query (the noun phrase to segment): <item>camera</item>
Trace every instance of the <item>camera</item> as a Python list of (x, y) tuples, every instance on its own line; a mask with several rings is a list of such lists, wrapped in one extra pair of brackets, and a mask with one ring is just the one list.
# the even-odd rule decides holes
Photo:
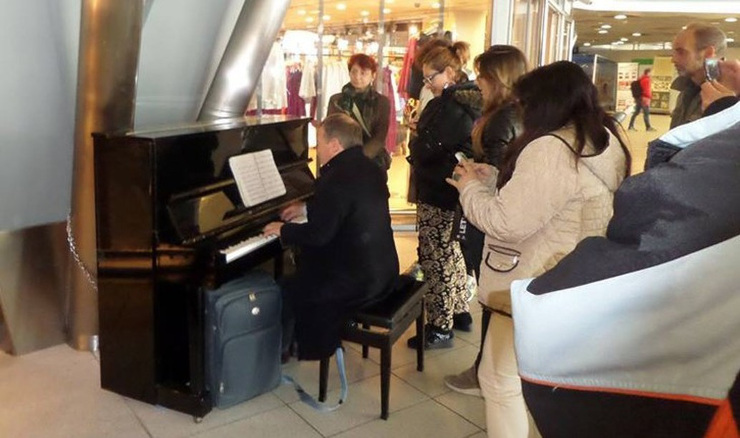
[(705, 75), (707, 81), (717, 80), (720, 76), (720, 71), (718, 63), (720, 58), (707, 58), (704, 62)]

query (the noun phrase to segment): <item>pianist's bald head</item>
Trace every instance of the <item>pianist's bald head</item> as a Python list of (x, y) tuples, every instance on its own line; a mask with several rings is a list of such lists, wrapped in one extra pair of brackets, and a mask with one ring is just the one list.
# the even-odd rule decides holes
[(355, 146), (361, 146), (363, 142), (362, 129), (360, 125), (351, 117), (343, 113), (336, 113), (328, 116), (324, 119), (320, 126), (324, 134), (326, 142), (336, 139), (344, 149)]

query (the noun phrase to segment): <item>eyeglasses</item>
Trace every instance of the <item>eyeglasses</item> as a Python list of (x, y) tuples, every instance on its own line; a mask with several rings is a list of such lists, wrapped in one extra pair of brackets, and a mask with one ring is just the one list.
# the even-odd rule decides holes
[(440, 71), (436, 71), (436, 72), (428, 76), (423, 77), (423, 82), (427, 84), (431, 84), (434, 78), (441, 73)]

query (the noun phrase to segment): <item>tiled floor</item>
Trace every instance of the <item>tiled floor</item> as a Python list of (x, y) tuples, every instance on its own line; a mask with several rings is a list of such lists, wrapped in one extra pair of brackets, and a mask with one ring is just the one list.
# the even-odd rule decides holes
[[(27, 438), (100, 438), (251, 437), (287, 438), (312, 437), (403, 437), (414, 436), (454, 438), (459, 437), (484, 437), (485, 420), (482, 399), (449, 392), (441, 380), (444, 375), (460, 371), (471, 364), (477, 352), (479, 335), (475, 333), (460, 333), (453, 349), (427, 352), (424, 372), (416, 372), (415, 351), (406, 348), (406, 339), (413, 334), (413, 328), (395, 344), (393, 352), (390, 404), (391, 414), (388, 421), (379, 420), (380, 397), (379, 354), (372, 349), (368, 359), (362, 359), (360, 346), (353, 344), (346, 344), (347, 371), (350, 384), (348, 401), (337, 412), (319, 413), (299, 401), (293, 387), (282, 385), (272, 392), (226, 410), (215, 409), (197, 425), (190, 416), (126, 398), (100, 388), (98, 359), (93, 353), (75, 351), (65, 344), (21, 356), (11, 356), (0, 352), (0, 437)], [(284, 372), (296, 378), (308, 391), (318, 392), (318, 362), (292, 362), (284, 366)], [(397, 244), (402, 266), (409, 266), (415, 258), (416, 237), (412, 232), (397, 235)], [(338, 397), (339, 379), (332, 362), (330, 373), (328, 401), (333, 402)], [(473, 317), (479, 322), (480, 311), (477, 305)]]
[[(64, 345), (17, 357), (0, 353), (0, 437), (27, 438), (100, 438), (251, 437), (287, 438), (312, 437), (424, 437), (428, 438), (485, 437), (485, 419), (482, 399), (450, 392), (442, 383), (443, 375), (460, 371), (472, 363), (478, 349), (479, 307), (472, 313), (476, 322), (474, 333), (458, 333), (454, 349), (428, 351), (424, 372), (416, 372), (414, 352), (406, 347), (406, 339), (413, 334), (413, 327), (394, 347), (389, 421), (379, 420), (379, 354), (371, 350), (370, 358), (363, 361), (359, 346), (348, 343), (346, 357), (350, 384), (348, 402), (334, 413), (318, 413), (301, 403), (291, 387), (282, 386), (270, 393), (229, 409), (213, 411), (198, 425), (190, 416), (135, 401), (100, 389), (98, 360), (93, 353), (76, 351)], [(652, 115), (652, 121), (658, 132), (630, 131), (628, 135), (633, 156), (633, 171), (641, 171), (644, 161), (647, 142), (668, 130), (668, 116)], [(310, 390), (318, 387), (318, 363), (293, 362), (285, 365), (284, 372), (293, 376)], [(413, 233), (397, 235), (397, 244), (402, 266), (409, 266), (415, 258), (416, 238)], [(336, 400), (338, 389), (336, 370), (332, 367), (329, 386), (329, 401)], [(396, 157), (391, 184), (405, 175), (401, 157)]]

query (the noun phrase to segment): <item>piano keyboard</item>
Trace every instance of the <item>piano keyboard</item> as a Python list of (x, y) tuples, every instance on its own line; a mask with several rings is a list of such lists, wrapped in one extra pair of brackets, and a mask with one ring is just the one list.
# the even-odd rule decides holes
[[(267, 235), (259, 234), (248, 238), (234, 245), (227, 247), (219, 252), (225, 256), (226, 263), (229, 263), (240, 258), (277, 239), (279, 237), (275, 235)], [(290, 222), (297, 223), (305, 223), (307, 220), (305, 216), (300, 216), (290, 221)]]
[(264, 235), (260, 234), (251, 237), (236, 244), (228, 247), (220, 251), (220, 253), (225, 255), (225, 259), (226, 263), (229, 263), (240, 258), (273, 241), (279, 238), (275, 235)]

